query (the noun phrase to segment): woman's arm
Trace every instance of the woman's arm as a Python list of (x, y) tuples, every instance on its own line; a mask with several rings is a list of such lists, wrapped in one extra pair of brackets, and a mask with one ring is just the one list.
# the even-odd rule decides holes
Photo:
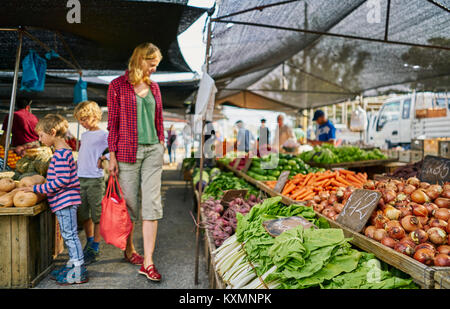
[(119, 120), (120, 112), (118, 95), (113, 84), (110, 83), (107, 94), (108, 121), (107, 130), (109, 131), (108, 140), (108, 147), (110, 152), (115, 152), (118, 150)]
[(156, 89), (157, 101), (158, 99), (160, 104), (156, 104), (155, 118), (155, 123), (158, 136), (160, 143), (164, 145), (165, 138), (164, 137), (163, 116), (162, 102), (160, 89), (157, 83), (155, 83)]

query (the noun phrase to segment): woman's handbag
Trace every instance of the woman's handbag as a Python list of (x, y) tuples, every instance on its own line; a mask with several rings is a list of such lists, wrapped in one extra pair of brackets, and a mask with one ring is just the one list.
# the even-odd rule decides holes
[[(125, 250), (128, 237), (132, 229), (132, 223), (127, 208), (125, 200), (116, 176), (109, 176), (107, 191), (102, 201), (102, 209), (100, 221), (100, 233), (106, 243), (111, 244), (122, 250)], [(120, 195), (120, 197), (116, 191), (116, 185)]]

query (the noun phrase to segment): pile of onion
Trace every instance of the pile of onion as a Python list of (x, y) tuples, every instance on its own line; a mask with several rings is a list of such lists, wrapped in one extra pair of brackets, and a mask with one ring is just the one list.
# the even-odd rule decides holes
[(365, 235), (401, 253), (409, 256), (427, 265), (442, 266), (450, 266), (450, 183), (446, 183), (442, 186), (421, 182), (417, 177), (410, 177), (406, 181), (394, 180), (368, 181), (363, 187), (380, 192), (382, 196), (364, 231)]

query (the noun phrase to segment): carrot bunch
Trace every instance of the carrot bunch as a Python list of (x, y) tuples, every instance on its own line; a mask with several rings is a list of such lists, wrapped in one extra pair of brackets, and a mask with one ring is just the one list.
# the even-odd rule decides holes
[[(328, 171), (319, 173), (299, 174), (295, 175), (292, 179), (288, 181), (282, 191), (282, 195), (287, 196), (293, 200), (302, 201), (310, 200), (321, 192), (326, 191), (332, 192), (337, 190), (338, 188), (352, 186), (358, 188), (362, 188), (364, 183), (367, 181), (367, 173), (356, 173), (352, 171), (344, 170), (338, 170), (336, 171)], [(269, 187), (273, 187), (276, 185), (272, 182), (265, 182)]]

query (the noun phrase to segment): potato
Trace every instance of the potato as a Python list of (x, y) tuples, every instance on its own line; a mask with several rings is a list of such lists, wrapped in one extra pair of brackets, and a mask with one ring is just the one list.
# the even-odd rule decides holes
[(0, 207), (12, 207), (14, 204), (13, 200), (15, 195), (19, 192), (18, 190), (14, 190), (10, 192), (6, 194), (5, 194), (2, 196), (0, 196)]
[(37, 205), (38, 197), (35, 193), (31, 192), (28, 192), (20, 191), (15, 194), (15, 195), (13, 199), (13, 203), (15, 207), (29, 207)]
[(10, 178), (3, 178), (1, 179), (0, 180), (0, 191), (7, 192), (9, 192), (16, 188), (16, 186), (15, 181)]
[(45, 182), (45, 178), (43, 176), (39, 175), (32, 175), (34, 176), (30, 176), (22, 178), (19, 182), (18, 186), (19, 188), (24, 187), (28, 187), (41, 184)]

